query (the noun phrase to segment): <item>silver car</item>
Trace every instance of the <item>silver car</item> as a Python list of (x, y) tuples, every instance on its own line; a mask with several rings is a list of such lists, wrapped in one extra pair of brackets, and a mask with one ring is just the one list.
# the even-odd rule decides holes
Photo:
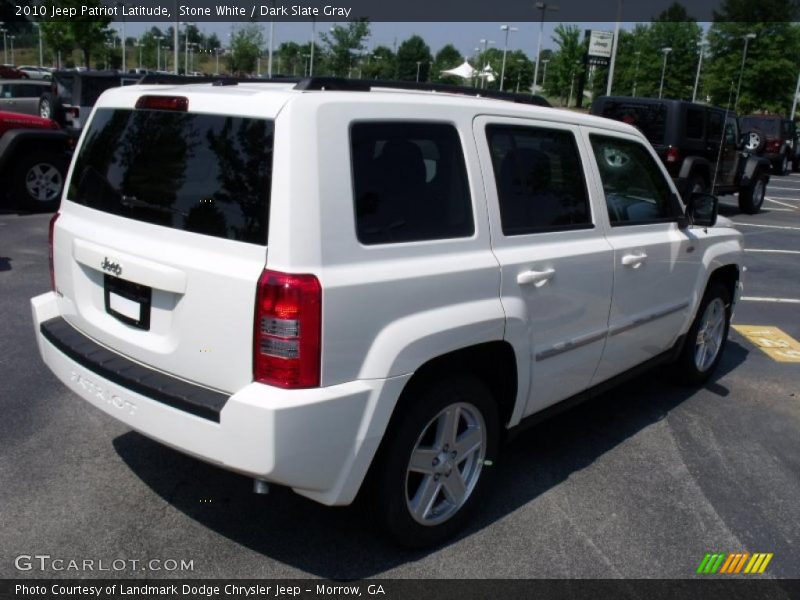
[(27, 79), (0, 79), (0, 111), (5, 111), (35, 115), (39, 115), (39, 102), (41, 95), (50, 90), (51, 84), (46, 81), (39, 81)]

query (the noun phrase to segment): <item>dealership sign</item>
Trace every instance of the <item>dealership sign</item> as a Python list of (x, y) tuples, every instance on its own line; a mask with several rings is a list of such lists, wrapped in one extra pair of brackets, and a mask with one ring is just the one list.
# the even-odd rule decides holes
[(587, 61), (589, 65), (608, 65), (612, 53), (613, 37), (613, 33), (605, 31), (593, 30), (586, 32), (589, 40), (587, 55)]

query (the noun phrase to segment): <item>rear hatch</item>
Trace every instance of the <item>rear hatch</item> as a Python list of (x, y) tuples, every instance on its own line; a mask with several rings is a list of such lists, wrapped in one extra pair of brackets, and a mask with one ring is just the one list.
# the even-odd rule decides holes
[(656, 101), (639, 101), (635, 99), (605, 99), (593, 109), (593, 114), (627, 123), (636, 127), (641, 131), (661, 156), (666, 153), (665, 137), (667, 122), (667, 107), (665, 103)]
[(97, 108), (85, 134), (73, 168), (55, 234), (55, 278), (62, 315), (68, 322), (98, 342), (138, 362), (182, 379), (225, 392), (234, 392), (252, 380), (252, 333), (256, 286), (266, 261), (271, 182), (274, 121), (261, 117), (192, 113), (182, 101), (172, 102), (138, 103), (145, 108)]

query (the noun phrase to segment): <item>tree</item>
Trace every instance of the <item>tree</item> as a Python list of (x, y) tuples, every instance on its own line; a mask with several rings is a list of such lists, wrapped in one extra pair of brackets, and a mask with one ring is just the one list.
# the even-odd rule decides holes
[(264, 44), (264, 38), (261, 28), (255, 24), (249, 24), (240, 28), (233, 37), (231, 45), (231, 52), (228, 59), (230, 73), (247, 74), (253, 73), (256, 69), (258, 59), (262, 51)]
[(63, 8), (76, 8), (78, 16), (66, 21), (51, 21), (42, 23), (42, 32), (43, 36), (53, 48), (64, 52), (76, 47), (83, 53), (84, 65), (91, 68), (91, 55), (103, 49), (108, 37), (107, 27), (111, 21), (111, 17), (95, 16), (81, 16), (81, 7), (95, 8), (100, 6), (99, 0), (59, 0), (53, 4)]
[(361, 55), (366, 47), (363, 40), (370, 35), (370, 28), (367, 20), (362, 19), (348, 22), (346, 26), (333, 25), (329, 32), (322, 33), (321, 37), (328, 66), (333, 75), (341, 77), (349, 76), (356, 57)]
[(397, 78), (402, 81), (416, 81), (418, 71), (419, 73), (419, 81), (423, 82), (428, 80), (432, 58), (430, 49), (421, 37), (417, 35), (413, 36), (402, 42), (397, 52)]
[[(712, 103), (725, 106), (730, 102), (732, 109), (736, 104), (736, 91), (741, 73), (741, 89), (737, 109), (741, 113), (764, 111), (786, 114), (790, 110), (795, 83), (800, 62), (800, 27), (790, 22), (798, 19), (792, 3), (775, 0), (766, 0), (756, 3), (749, 3), (742, 0), (725, 0), (708, 33), (709, 57), (705, 67), (706, 74), (704, 81)], [(742, 72), (742, 60), (745, 36), (753, 32), (757, 37), (749, 40), (745, 65)]]
[(560, 24), (555, 28), (553, 39), (557, 47), (548, 66), (548, 73), (545, 88), (548, 95), (560, 97), (562, 106), (571, 94), (574, 99), (577, 89), (577, 83), (583, 72), (584, 68), (582, 59), (585, 52), (585, 44), (581, 39), (581, 31), (578, 26)]
[(431, 80), (438, 82), (445, 82), (462, 84), (463, 82), (460, 78), (446, 75), (442, 75), (442, 71), (448, 70), (457, 67), (463, 63), (464, 59), (458, 50), (451, 44), (446, 44), (435, 56), (432, 69)]
[[(73, 50), (74, 44), (68, 30), (61, 21), (42, 21), (41, 26), (42, 36), (44, 44), (53, 54), (55, 57), (63, 55), (63, 58), (68, 58), (68, 54)], [(63, 64), (57, 64), (58, 68), (63, 68)]]
[[(530, 91), (532, 88), (534, 64), (520, 49), (507, 54), (505, 76), (504, 90), (519, 92)], [(550, 79), (551, 72), (550, 65), (548, 62), (547, 79), (545, 83)], [(552, 60), (552, 55), (548, 60)]]
[(305, 64), (305, 60), (299, 44), (295, 42), (284, 42), (277, 48), (277, 55), (280, 65), (282, 74), (295, 76), (304, 75), (307, 68)]
[(385, 46), (377, 46), (370, 54), (366, 63), (363, 68), (363, 77), (367, 79), (390, 80), (395, 79), (396, 67), (396, 56), (392, 50)]

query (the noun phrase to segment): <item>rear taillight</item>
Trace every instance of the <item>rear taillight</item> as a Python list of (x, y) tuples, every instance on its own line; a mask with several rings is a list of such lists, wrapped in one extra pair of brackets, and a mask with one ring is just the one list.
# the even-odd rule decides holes
[(310, 388), (320, 386), (321, 338), (321, 319), (322, 291), (318, 279), (313, 275), (307, 274), (297, 275), (265, 270), (258, 281), (254, 330), (254, 381), (284, 388)]
[(50, 281), (52, 291), (56, 290), (54, 270), (54, 231), (55, 225), (60, 213), (56, 213), (51, 219), (49, 225), (49, 229), (48, 240), (49, 248), (48, 252)]
[(75, 119), (79, 118), (80, 114), (80, 108), (78, 107), (70, 107), (66, 109), (66, 113), (71, 117)]
[(779, 152), (783, 144), (783, 140), (768, 140), (766, 144), (766, 151), (771, 153), (775, 153)]
[(136, 103), (135, 108), (138, 109), (178, 111), (184, 112), (188, 110), (189, 98), (177, 96), (168, 96), (144, 95), (139, 98)]
[(666, 156), (666, 161), (668, 164), (677, 163), (680, 159), (680, 153), (678, 148), (670, 146), (667, 151)]

